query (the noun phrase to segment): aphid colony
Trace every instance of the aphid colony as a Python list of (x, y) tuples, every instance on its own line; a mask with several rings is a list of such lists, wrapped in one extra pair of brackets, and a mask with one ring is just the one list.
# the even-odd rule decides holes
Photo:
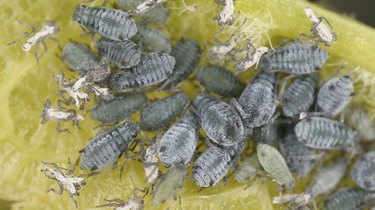
[[(48, 99), (42, 111), (42, 124), (51, 119), (58, 121), (58, 131), (69, 131), (61, 128), (61, 122), (72, 121), (76, 125), (86, 119), (72, 109), (63, 108), (63, 104), (67, 105), (74, 104), (79, 110), (95, 96), (96, 105), (91, 111), (91, 118), (109, 126), (94, 137), (80, 151), (80, 168), (88, 173), (76, 177), (73, 169), (63, 174), (63, 168), (48, 162), (42, 170), (48, 177), (57, 181), (61, 192), (66, 191), (72, 196), (78, 196), (88, 177), (111, 171), (115, 168), (120, 157), (141, 159), (144, 164), (145, 176), (151, 187), (141, 191), (143, 196), (136, 196), (127, 200), (111, 199), (98, 207), (113, 206), (117, 209), (145, 209), (144, 197), (151, 190), (154, 205), (163, 203), (173, 197), (186, 178), (191, 177), (198, 186), (204, 188), (215, 186), (233, 170), (237, 182), (248, 183), (257, 177), (270, 178), (287, 194), (274, 198), (274, 203), (287, 203), (287, 207), (306, 209), (314, 203), (317, 196), (331, 192), (339, 186), (352, 160), (339, 157), (322, 166), (316, 163), (325, 160), (328, 151), (335, 150), (349, 151), (352, 156), (360, 156), (349, 173), (359, 188), (344, 188), (326, 199), (325, 209), (356, 209), (364, 207), (374, 196), (371, 191), (375, 190), (375, 152), (353, 152), (360, 144), (361, 137), (371, 142), (375, 138), (366, 134), (366, 130), (356, 130), (350, 127), (362, 118), (349, 117), (349, 126), (336, 119), (352, 108), (348, 105), (355, 92), (349, 75), (335, 76), (319, 86), (318, 73), (329, 57), (326, 50), (319, 47), (319, 42), (329, 47), (337, 36), (307, 6), (305, 10), (312, 24), (310, 40), (317, 42), (312, 44), (298, 40), (271, 50), (265, 47), (256, 48), (250, 53), (250, 40), (246, 45), (246, 60), (236, 59), (238, 72), (260, 65), (260, 70), (248, 84), (221, 65), (198, 65), (202, 51), (196, 40), (181, 40), (173, 46), (166, 32), (144, 23), (145, 20), (162, 25), (168, 17), (168, 11), (162, 4), (163, 0), (118, 0), (118, 6), (124, 10), (78, 5), (72, 17), (83, 29), (101, 36), (96, 44), (100, 57), (85, 44), (74, 42), (64, 45), (62, 58), (69, 68), (77, 72), (80, 78), (75, 81), (66, 82), (63, 75), (55, 76), (61, 97), (56, 108)], [(231, 0), (217, 1), (222, 9), (215, 18), (221, 27), (233, 24), (235, 2)], [(214, 48), (208, 49), (210, 55), (218, 59), (229, 55), (233, 48), (244, 37), (236, 36), (221, 50)], [(178, 85), (185, 80), (199, 85), (204, 90), (191, 99)], [(313, 173), (312, 179), (305, 191), (298, 194), (291, 194), (297, 180)], [(150, 102), (145, 95), (153, 90), (171, 92), (169, 96)], [(243, 157), (248, 144), (255, 144), (256, 151), (250, 156)], [(142, 131), (159, 131), (156, 139), (150, 139)], [(130, 115), (140, 111), (140, 122), (129, 121)], [(168, 170), (164, 175), (159, 170), (159, 162)], [(296, 78), (290, 82), (287, 77), (282, 78), (286, 73)], [(205, 143), (202, 151), (196, 149)], [(360, 112), (357, 106), (352, 113)], [(366, 125), (373, 130), (369, 121)], [(137, 22), (138, 18), (142, 18), (143, 22)], [(191, 73), (197, 81), (192, 81)], [(319, 168), (313, 174), (314, 167)]]

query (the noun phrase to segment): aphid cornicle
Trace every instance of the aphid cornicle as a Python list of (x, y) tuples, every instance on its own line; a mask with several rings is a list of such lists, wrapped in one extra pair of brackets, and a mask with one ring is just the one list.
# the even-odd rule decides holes
[(146, 96), (142, 93), (130, 92), (131, 93), (126, 93), (114, 98), (113, 100), (107, 101), (102, 101), (93, 109), (92, 114), (92, 118), (96, 120), (100, 121), (104, 123), (113, 123), (118, 122), (128, 117), (132, 114), (144, 108), (147, 104), (147, 100)]
[(158, 156), (160, 160), (164, 166), (168, 167), (175, 163), (179, 163), (185, 165), (190, 161), (194, 154), (197, 143), (199, 136), (199, 130), (198, 132), (199, 125), (197, 116), (193, 112), (188, 112), (177, 122), (171, 126), (168, 130), (162, 137), (158, 145)]
[(120, 91), (125, 89), (140, 88), (148, 87), (161, 82), (167, 79), (172, 72), (175, 64), (175, 59), (171, 56), (165, 53), (159, 52), (155, 52), (147, 55), (142, 58), (139, 64), (126, 71), (120, 71), (112, 74), (111, 77), (110, 82), (112, 89)]
[(335, 149), (342, 149), (358, 143), (359, 139), (357, 132), (343, 124), (328, 118), (320, 117), (309, 117), (302, 120), (297, 123), (294, 129), (296, 135), (299, 141), (303, 143), (307, 147), (319, 149), (326, 149), (330, 150)]
[(195, 69), (195, 74), (196, 72), (195, 79), (201, 84), (205, 90), (215, 93), (222, 96), (229, 97), (236, 97), (240, 96), (245, 87), (241, 80), (228, 70), (226, 68), (218, 66), (207, 66), (203, 67), (199, 67)]
[(356, 182), (358, 186), (362, 188), (367, 190), (374, 191), (375, 189), (375, 152), (368, 152), (359, 158), (356, 162), (352, 169), (351, 174), (352, 179)]
[(164, 98), (156, 101), (152, 103), (146, 108), (141, 112), (140, 129), (150, 131), (155, 131), (164, 127), (168, 125), (172, 121), (180, 114), (181, 114), (184, 109), (190, 101), (187, 95), (182, 91), (181, 91), (174, 94)]
[(253, 153), (253, 154), (242, 161), (238, 166), (235, 176), (236, 181), (240, 182), (241, 183), (248, 181), (250, 181), (258, 174), (261, 169), (259, 161), (256, 153)]
[(330, 196), (325, 202), (325, 204), (323, 210), (352, 210), (357, 209), (355, 210), (363, 209), (368, 201), (373, 198), (374, 198), (374, 194), (366, 191), (359, 188), (345, 188)]
[[(169, 15), (169, 10), (161, 5), (158, 5), (153, 8), (147, 12), (138, 14), (136, 13), (131, 14), (135, 17), (139, 17), (148, 21), (159, 23), (163, 23), (168, 19)], [(138, 5), (142, 4), (145, 0), (117, 0), (117, 5), (118, 5), (120, 9), (128, 11), (130, 10), (134, 10), (136, 9)]]
[(111, 9), (103, 7), (87, 7), (81, 4), (76, 6), (73, 16), (73, 20), (77, 22), (81, 25), (93, 32), (95, 32), (106, 38), (116, 41), (123, 41), (129, 39), (137, 33), (137, 28), (135, 22), (129, 14), (123, 11), (119, 10)]
[(142, 46), (145, 51), (151, 52), (160, 51), (168, 53), (170, 53), (172, 49), (170, 40), (169, 35), (166, 34), (159, 30), (158, 29), (143, 25), (139, 24), (137, 27), (138, 33), (133, 39), (137, 42), (141, 42)]
[(64, 46), (63, 51), (63, 56), (62, 58), (65, 63), (72, 69), (82, 75), (86, 74), (89, 70), (93, 69), (97, 66), (99, 65), (99, 58), (93, 53), (88, 45), (86, 45), (79, 43), (74, 42), (68, 44)]
[(240, 117), (234, 108), (228, 104), (222, 101), (215, 97), (200, 93), (193, 101), (193, 105), (199, 118), (200, 124), (206, 133), (209, 138), (216, 143), (220, 145), (227, 146), (238, 144), (243, 139), (244, 131), (244, 127)]
[(119, 157), (128, 147), (140, 131), (138, 125), (132, 121), (128, 121), (108, 129), (104, 131), (89, 141), (89, 142), (84, 149), (80, 151), (82, 153), (81, 162), (81, 168), (84, 170), (92, 170), (101, 169), (109, 165), (114, 163)]
[(350, 107), (346, 109), (345, 110), (345, 122), (357, 130), (361, 138), (361, 140), (366, 141), (375, 141), (375, 125), (374, 121), (370, 118), (370, 116), (369, 112), (362, 107), (360, 106), (353, 106), (355, 107)]
[(328, 53), (323, 49), (313, 45), (309, 44), (298, 43), (295, 43), (284, 46), (278, 48), (274, 51), (264, 55), (260, 61), (259, 65), (264, 72), (282, 72), (299, 75), (300, 74), (309, 74), (318, 71), (323, 65), (328, 58)]
[(321, 86), (317, 95), (317, 105), (318, 111), (323, 112), (329, 116), (335, 116), (341, 112), (350, 102), (354, 93), (354, 88), (349, 76), (345, 74), (345, 76), (334, 78), (329, 80)]

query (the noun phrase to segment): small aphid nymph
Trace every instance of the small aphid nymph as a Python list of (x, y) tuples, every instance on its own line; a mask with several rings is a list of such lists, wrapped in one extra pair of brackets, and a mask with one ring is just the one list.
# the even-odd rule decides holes
[(66, 44), (63, 49), (63, 55), (62, 60), (67, 64), (69, 68), (73, 69), (75, 71), (80, 73), (80, 75), (85, 75), (88, 71), (93, 69), (99, 65), (99, 59), (92, 51), (88, 45), (86, 45), (79, 43), (74, 42), (72, 43)]

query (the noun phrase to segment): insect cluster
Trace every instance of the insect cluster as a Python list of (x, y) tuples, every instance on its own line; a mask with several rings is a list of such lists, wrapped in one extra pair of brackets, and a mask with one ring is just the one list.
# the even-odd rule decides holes
[[(154, 206), (163, 203), (176, 194), (186, 178), (191, 177), (200, 188), (214, 187), (226, 176), (233, 172), (237, 182), (249, 183), (257, 177), (261, 180), (272, 179), (286, 195), (274, 198), (274, 203), (285, 203), (291, 209), (307, 209), (315, 204), (317, 196), (333, 192), (337, 187), (344, 187), (324, 200), (324, 209), (357, 209), (365, 206), (374, 197), (375, 183), (375, 152), (365, 153), (359, 149), (362, 144), (361, 139), (371, 141), (375, 139), (370, 131), (358, 128), (359, 116), (354, 116), (361, 108), (349, 106), (354, 93), (354, 88), (349, 75), (335, 76), (319, 85), (319, 73), (329, 58), (328, 51), (318, 45), (330, 46), (337, 38), (331, 27), (326, 25), (324, 17), (316, 17), (311, 8), (305, 8), (308, 19), (312, 21), (311, 32), (307, 41), (300, 39), (270, 50), (266, 47), (255, 48), (250, 39), (234, 33), (227, 42), (207, 49), (209, 56), (215, 60), (221, 60), (228, 57), (236, 62), (236, 71), (241, 72), (257, 66), (261, 70), (247, 83), (226, 67), (218, 64), (200, 64), (202, 49), (196, 40), (182, 39), (176, 43), (172, 42), (164, 26), (169, 14), (162, 0), (119, 0), (116, 9), (99, 6), (77, 5), (71, 18), (86, 31), (100, 35), (100, 39), (95, 39), (96, 50), (92, 50), (87, 44), (72, 42), (64, 45), (62, 60), (81, 78), (65, 82), (64, 74), (55, 76), (61, 98), (57, 102), (59, 106), (53, 106), (48, 99), (42, 111), (42, 124), (51, 119), (58, 121), (58, 132), (70, 130), (61, 128), (61, 122), (71, 121), (77, 126), (86, 118), (73, 109), (63, 107), (73, 104), (82, 111), (91, 100), (96, 102), (91, 112), (92, 119), (102, 123), (106, 128), (88, 141), (87, 145), (82, 149), (77, 163), (85, 173), (78, 176), (74, 175), (74, 169), (68, 170), (51, 163), (45, 163), (46, 167), (42, 169), (46, 176), (57, 181), (61, 192), (67, 191), (74, 200), (89, 177), (114, 170), (120, 157), (140, 159), (144, 164), (145, 175), (150, 187), (126, 201), (119, 199), (110, 199), (97, 207), (113, 206), (117, 209), (145, 209), (144, 197), (151, 191)], [(214, 18), (222, 28), (231, 26), (236, 20), (234, 0), (215, 1), (218, 5), (218, 15)], [(191, 99), (180, 86), (182, 82), (193, 83), (203, 90)], [(312, 178), (309, 185), (299, 194), (292, 194), (297, 181), (311, 174)], [(342, 186), (341, 182), (354, 159), (350, 174), (357, 187)], [(235, 46), (246, 39), (246, 58), (237, 58)], [(147, 94), (153, 91), (164, 91), (168, 96), (151, 102)], [(332, 160), (329, 151), (350, 152), (351, 158), (337, 157)], [(139, 122), (128, 119), (137, 111), (141, 114)], [(157, 138), (151, 139), (144, 132), (158, 131)], [(254, 144), (256, 149), (249, 157), (244, 153)], [(346, 121), (338, 119), (352, 109)], [(373, 130), (370, 118), (365, 125)]]

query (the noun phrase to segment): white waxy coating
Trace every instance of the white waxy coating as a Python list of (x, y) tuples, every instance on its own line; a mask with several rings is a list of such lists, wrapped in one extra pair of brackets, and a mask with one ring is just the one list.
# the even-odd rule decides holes
[(51, 22), (46, 22), (48, 23), (43, 24), (41, 31), (37, 32), (34, 36), (30, 37), (23, 46), (22, 49), (23, 51), (28, 52), (32, 47), (33, 46), (44, 39), (51, 36), (55, 34), (59, 31), (59, 28)]
[(222, 11), (219, 15), (219, 18), (218, 23), (220, 26), (225, 25), (232, 25), (234, 21), (234, 0), (224, 0), (225, 4)]
[(63, 186), (64, 189), (72, 195), (77, 195), (79, 194), (78, 190), (79, 190), (81, 186), (85, 185), (85, 181), (84, 178), (80, 177), (70, 177), (66, 175), (65, 175), (60, 171), (55, 169), (49, 168), (45, 167), (47, 168), (42, 169), (42, 172), (44, 172), (46, 176), (52, 179), (55, 179), (59, 184)]
[(322, 20), (323, 17), (317, 17), (313, 11), (309, 6), (305, 6), (305, 8), (304, 9), (307, 16), (313, 24), (313, 28), (312, 29), (328, 47), (329, 46), (336, 40), (336, 35), (332, 30), (332, 29), (325, 24)]
[(146, 179), (151, 185), (154, 185), (156, 182), (159, 175), (158, 173), (159, 171), (158, 166), (157, 147), (155, 143), (147, 148), (144, 157), (144, 167)]

